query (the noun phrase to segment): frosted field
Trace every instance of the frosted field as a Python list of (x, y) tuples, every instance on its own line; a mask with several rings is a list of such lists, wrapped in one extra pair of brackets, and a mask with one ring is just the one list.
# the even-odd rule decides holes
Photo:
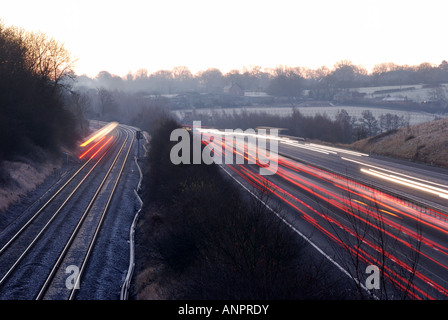
[[(357, 91), (362, 93), (366, 93), (365, 99), (382, 98), (388, 96), (392, 97), (407, 98), (407, 99), (415, 102), (420, 103), (424, 101), (433, 99), (434, 95), (434, 88), (424, 88), (423, 85), (405, 85), (401, 86), (395, 86), (373, 87), (368, 87), (356, 89), (353, 89), (353, 91)], [(401, 90), (396, 92), (388, 93), (375, 93), (375, 91), (388, 90), (392, 89)], [(448, 84), (441, 84), (441, 89), (448, 97)]]
[[(347, 111), (349, 115), (357, 118), (362, 117), (362, 112), (365, 110), (370, 110), (375, 117), (379, 120), (380, 115), (389, 113), (398, 115), (399, 116), (404, 116), (405, 120), (409, 119), (409, 123), (412, 125), (434, 120), (436, 116), (432, 114), (421, 112), (411, 112), (381, 108), (357, 107), (355, 106), (330, 106), (326, 107), (296, 107), (304, 116), (313, 116), (317, 114), (325, 114), (333, 120), (338, 112), (343, 109)], [(194, 110), (198, 114), (207, 114), (212, 115), (213, 113), (223, 113), (232, 114), (233, 112), (240, 113), (244, 111), (249, 113), (254, 112), (261, 112), (281, 116), (290, 116), (292, 113), (292, 107), (249, 107), (247, 108), (198, 109)], [(172, 112), (180, 121), (187, 115), (192, 116), (192, 110), (177, 110)]]

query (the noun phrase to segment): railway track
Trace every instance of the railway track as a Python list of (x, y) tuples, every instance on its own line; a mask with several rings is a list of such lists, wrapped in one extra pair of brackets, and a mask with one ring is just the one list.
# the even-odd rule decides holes
[(82, 288), (82, 279), (89, 261), (92, 257), (92, 252), (126, 164), (134, 144), (135, 132), (126, 126), (118, 126), (98, 147), (93, 157), (88, 159), (69, 177), (65, 181), (61, 187), (52, 193), (41, 207), (22, 214), (0, 233), (0, 299), (76, 299), (76, 295)]

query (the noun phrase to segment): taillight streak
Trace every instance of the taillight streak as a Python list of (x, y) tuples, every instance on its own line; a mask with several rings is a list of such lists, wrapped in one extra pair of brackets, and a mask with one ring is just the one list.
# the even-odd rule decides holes
[[(416, 220), (434, 228), (444, 233), (448, 233), (448, 224), (429, 215), (407, 206), (405, 202), (400, 202), (397, 198), (387, 195), (370, 187), (364, 186), (345, 178), (332, 174), (325, 173), (324, 171), (314, 168), (301, 165), (299, 170), (297, 167), (298, 165), (291, 162), (289, 163), (281, 159), (280, 164), (285, 165), (292, 170), (296, 171), (300, 170), (317, 178), (331, 183), (337, 187), (366, 199), (409, 218)], [(448, 218), (446, 215), (434, 210), (429, 210), (438, 216)], [(373, 194), (381, 199), (382, 202), (367, 195), (366, 192)], [(350, 183), (352, 189), (349, 189), (345, 186)], [(391, 205), (399, 206), (401, 210), (396, 209)], [(356, 194), (355, 190), (360, 192)]]
[[(229, 166), (232, 170), (253, 186), (262, 190), (266, 188), (275, 195), (301, 213), (305, 220), (320, 230), (338, 244), (353, 254), (358, 255), (362, 252), (361, 260), (367, 263), (383, 264), (356, 246), (353, 248), (349, 246), (323, 227), (313, 218), (294, 203), (299, 203), (325, 220), (344, 230), (401, 267), (409, 272), (414, 272), (416, 277), (429, 284), (441, 293), (448, 296), (448, 291), (421, 273), (414, 270), (408, 265), (383, 249), (364, 238), (360, 238), (354, 231), (338, 221), (317, 211), (307, 204), (265, 178), (252, 172), (239, 164), (238, 169)], [(448, 249), (399, 224), (388, 218), (380, 215), (378, 210), (383, 210), (378, 207), (371, 207), (367, 204), (350, 199), (343, 198), (338, 195), (299, 177), (279, 167), (277, 175), (335, 207), (355, 217), (365, 224), (375, 228), (390, 237), (443, 268), (448, 270), (448, 267), (413, 247), (408, 241), (403, 240), (377, 225), (354, 213), (354, 209), (376, 219), (380, 219), (389, 226), (408, 235), (443, 254), (448, 256)], [(399, 214), (417, 220), (441, 231), (447, 233), (447, 230), (425, 222), (417, 218), (423, 213), (413, 214), (404, 212), (393, 207), (398, 205), (403, 206), (393, 197), (334, 174), (328, 173), (319, 169), (303, 165), (299, 165), (289, 160), (279, 159), (278, 162), (285, 167), (298, 173), (305, 173), (310, 175), (367, 200), (378, 206), (382, 206)], [(388, 279), (404, 290), (411, 288), (426, 298), (432, 299), (431, 296), (388, 267), (383, 265), (383, 269), (391, 274), (386, 274)], [(365, 194), (367, 192), (380, 196), (381, 201)], [(407, 292), (413, 297), (419, 299), (420, 297), (412, 292)], [(349, 183), (352, 185), (353, 189), (344, 186)], [(406, 210), (412, 212), (413, 208), (405, 207)], [(223, 142), (222, 147), (226, 147)], [(245, 159), (250, 160), (245, 155)]]
[(113, 136), (112, 136), (96, 151), (91, 157), (92, 160), (107, 144), (112, 140)]
[[(262, 177), (253, 173), (242, 166), (238, 166), (250, 180), (258, 182), (263, 187), (268, 187), (268, 189), (303, 214), (303, 218), (320, 230), (334, 241), (353, 254), (360, 256), (361, 260), (367, 263), (378, 263), (380, 262), (363, 251), (358, 247), (353, 248), (349, 246), (340, 239), (318, 224), (316, 220), (310, 216), (279, 194), (278, 190), (283, 194), (285, 194), (304, 205), (324, 219), (336, 225), (361, 241), (376, 251), (384, 255), (389, 259), (408, 271), (413, 270), (412, 268), (394, 256), (386, 252), (366, 239), (360, 237), (357, 233), (329, 216), (323, 215), (306, 204), (302, 201), (293, 196), (281, 188)], [(399, 275), (387, 266), (383, 266), (384, 270), (391, 273), (391, 275), (386, 275), (389, 279), (403, 289), (409, 287), (415, 287), (414, 289), (418, 291), (427, 298), (432, 299), (432, 297)], [(416, 272), (417, 277), (428, 283), (442, 293), (448, 296), (448, 291), (420, 273)], [(395, 278), (398, 278), (406, 284), (404, 285), (397, 282)], [(412, 292), (408, 292), (416, 299), (420, 298)], [(237, 171), (233, 166), (229, 166), (232, 170)], [(406, 245), (412, 248), (409, 243), (403, 242)], [(364, 256), (359, 255), (360, 251)], [(333, 203), (335, 205), (340, 206), (339, 204)]]
[(92, 146), (80, 156), (79, 155), (79, 159), (81, 159), (94, 148), (102, 141), (107, 137), (104, 136)]

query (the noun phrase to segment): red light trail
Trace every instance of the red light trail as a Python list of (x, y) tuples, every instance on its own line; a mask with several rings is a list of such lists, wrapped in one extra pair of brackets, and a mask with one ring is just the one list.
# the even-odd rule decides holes
[(109, 123), (100, 129), (95, 132), (86, 139), (86, 141), (81, 144), (80, 147), (84, 147), (88, 145), (94, 141), (101, 138), (105, 136), (115, 128), (119, 125), (118, 124), (117, 122), (112, 122), (110, 123)]
[(92, 159), (107, 145), (113, 138), (112, 135), (96, 152), (91, 156), (91, 160)]
[[(346, 178), (311, 166), (299, 163), (283, 157), (279, 157), (277, 170), (275, 176), (283, 181), (282, 185), (294, 186), (299, 192), (331, 209), (336, 214), (324, 213), (287, 191), (277, 183), (253, 171), (244, 165), (226, 165), (234, 172), (252, 186), (261, 190), (267, 190), (300, 214), (303, 219), (353, 256), (358, 258), (366, 264), (376, 264), (382, 271), (385, 278), (397, 288), (401, 289), (413, 299), (435, 299), (434, 295), (424, 288), (421, 284), (426, 284), (444, 296), (448, 297), (448, 290), (431, 278), (432, 272), (427, 275), (399, 257), (402, 253), (398, 251), (390, 252), (391, 248), (383, 247), (375, 243), (374, 234), (361, 235), (346, 221), (347, 217), (390, 239), (415, 253), (441, 269), (447, 271), (448, 265), (438, 260), (437, 255), (448, 257), (448, 248), (440, 244), (412, 228), (405, 226), (404, 220), (413, 221), (423, 226), (448, 235), (448, 223), (442, 220), (447, 216), (442, 213), (431, 209), (426, 213), (414, 206), (410, 206), (402, 200)], [(335, 230), (342, 230), (356, 241), (352, 243), (344, 241)], [(411, 281), (412, 275), (421, 282)], [(330, 226), (325, 226), (318, 221), (327, 222)], [(205, 143), (205, 148), (213, 142)], [(422, 244), (426, 249), (422, 249), (418, 243)], [(223, 151), (226, 146), (222, 141)], [(342, 191), (348, 196), (342, 196)], [(214, 148), (215, 152), (221, 148)], [(245, 160), (250, 159), (244, 155)]]
[(80, 154), (79, 159), (81, 159), (88, 153), (93, 149), (102, 141), (107, 137), (104, 136), (86, 151), (81, 155)]

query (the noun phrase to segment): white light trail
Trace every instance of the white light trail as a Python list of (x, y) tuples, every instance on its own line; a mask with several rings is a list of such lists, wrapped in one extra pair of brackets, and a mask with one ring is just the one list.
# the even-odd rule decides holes
[(323, 149), (324, 149), (341, 153), (352, 154), (350, 155), (360, 156), (364, 156), (368, 157), (369, 155), (367, 154), (354, 151), (337, 148), (328, 146), (320, 145), (311, 143), (310, 145), (313, 146)]
[(448, 189), (448, 186), (434, 182), (415, 177), (401, 173), (386, 169), (376, 166), (362, 162), (354, 160), (347, 158), (341, 157), (341, 159), (355, 163), (365, 166), (391, 173), (395, 175), (399, 175), (408, 178), (416, 180), (423, 182), (427, 184), (431, 184), (435, 186), (437, 186)]
[(281, 141), (281, 143), (293, 146), (300, 148), (325, 154), (329, 155), (330, 153), (335, 154), (337, 153), (333, 152), (326, 150), (321, 149), (313, 147), (311, 147), (308, 145), (304, 145), (293, 142), (291, 142)]
[(80, 145), (82, 147), (86, 146), (92, 142), (104, 136), (110, 132), (117, 126), (118, 126), (118, 122), (112, 122), (110, 123), (109, 123), (89, 136), (85, 142)]
[(406, 179), (391, 175), (379, 172), (375, 170), (369, 169), (368, 170), (361, 168), (361, 172), (371, 175), (396, 183), (412, 188), (420, 190), (426, 192), (438, 195), (438, 196), (443, 198), (448, 199), (448, 190), (445, 190), (431, 186), (420, 183)]

